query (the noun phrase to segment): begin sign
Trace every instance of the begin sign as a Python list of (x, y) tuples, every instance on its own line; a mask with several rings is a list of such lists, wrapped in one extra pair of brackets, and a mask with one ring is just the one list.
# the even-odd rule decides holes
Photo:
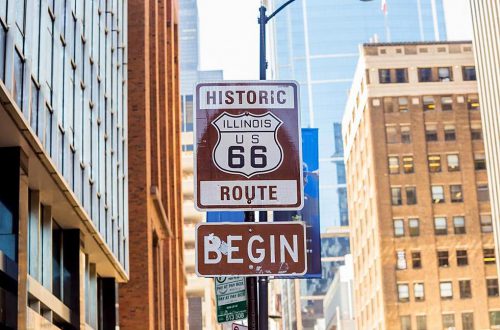
[(195, 134), (196, 138), (195, 161), (195, 206), (200, 210), (228, 210), (301, 209), (303, 201), (300, 122), (298, 103), (298, 84), (293, 81), (226, 81), (211, 83), (199, 83), (196, 88)]
[(271, 275), (288, 276), (302, 275), (307, 271), (306, 254), (305, 225), (297, 220), (292, 222), (266, 223), (202, 223), (197, 225), (196, 232), (196, 273), (200, 276), (210, 277), (221, 276), (254, 276), (258, 275), (267, 276)]

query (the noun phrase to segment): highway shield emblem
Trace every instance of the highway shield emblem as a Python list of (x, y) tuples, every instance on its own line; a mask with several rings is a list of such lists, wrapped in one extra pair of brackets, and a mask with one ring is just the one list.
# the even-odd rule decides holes
[(283, 158), (283, 150), (277, 138), (278, 131), (283, 122), (273, 114), (269, 112), (259, 115), (251, 113), (246, 113), (235, 115), (224, 112), (211, 123), (216, 129), (218, 134), (218, 141), (212, 152), (213, 161), (220, 170), (227, 173), (242, 175), (249, 178), (257, 174), (269, 173), (277, 169), (282, 164)]

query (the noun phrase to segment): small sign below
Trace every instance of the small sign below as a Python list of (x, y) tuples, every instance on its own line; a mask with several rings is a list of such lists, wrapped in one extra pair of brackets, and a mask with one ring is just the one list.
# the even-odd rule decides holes
[(242, 277), (217, 277), (215, 280), (215, 289), (217, 313), (217, 319), (218, 323), (224, 323), (247, 318), (247, 303), (246, 280)]
[(307, 270), (306, 244), (305, 225), (300, 220), (290, 222), (242, 223), (199, 223), (196, 228), (196, 272), (198, 276), (212, 277), (221, 276), (294, 276), (303, 275)]
[(248, 327), (247, 326), (235, 323), (233, 323), (231, 329), (232, 330), (248, 330)]

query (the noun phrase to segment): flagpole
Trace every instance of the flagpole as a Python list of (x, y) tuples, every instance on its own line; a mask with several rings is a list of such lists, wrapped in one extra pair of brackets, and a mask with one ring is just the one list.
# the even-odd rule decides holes
[(384, 15), (384, 22), (386, 38), (386, 42), (391, 42), (391, 37), (390, 30), (388, 22), (388, 16), (386, 12)]

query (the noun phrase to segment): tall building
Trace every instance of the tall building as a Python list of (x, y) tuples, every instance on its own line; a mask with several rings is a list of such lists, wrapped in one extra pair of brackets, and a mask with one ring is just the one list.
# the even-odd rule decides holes
[[(496, 244), (496, 254), (500, 254), (500, 159), (500, 149), (498, 132), (500, 132), (500, 119), (498, 111), (500, 108), (500, 101), (498, 98), (498, 94), (500, 83), (500, 72), (498, 66), (498, 58), (500, 58), (500, 6), (494, 2), (487, 2), (471, 0), (470, 3), (472, 12), (472, 16), (474, 35), (474, 39), (473, 43), (478, 77), (479, 93), (481, 102), (481, 113), (485, 144), (485, 150), (491, 200), (491, 205)], [(487, 21), (485, 17), (491, 17)], [(497, 261), (497, 268), (500, 264)]]
[(121, 1), (25, 1), (3, 0), (0, 6), (0, 169), (0, 329), (113, 329), (117, 328), (117, 284), (128, 280), (131, 267), (129, 261), (127, 136), (127, 9)]
[(489, 329), (500, 327), (500, 303), (487, 175), (472, 44), (468, 42), (430, 42), (426, 43), (402, 43), (366, 44), (361, 47), (361, 54), (343, 120), (343, 130), (350, 215), (351, 251), (354, 262), (355, 317), (358, 329), (436, 329)]
[[(370, 40), (401, 41), (433, 41), (447, 39), (442, 0), (387, 1), (388, 7), (387, 16), (380, 10), (380, 1), (363, 2), (358, 0), (320, 0), (314, 1), (300, 0), (291, 4), (273, 18), (273, 49), (275, 56), (271, 59), (273, 71), (276, 79), (294, 79), (300, 83), (301, 120), (303, 127), (314, 127), (319, 129), (319, 141), (320, 215), (322, 232), (332, 227), (349, 226), (345, 170), (343, 158), (344, 152), (342, 140), (341, 121), (358, 58), (358, 45)], [(313, 319), (323, 319), (323, 299), (337, 269), (343, 261), (323, 263), (323, 273), (325, 277), (321, 281), (310, 280), (301, 283), (302, 309), (308, 311), (303, 320), (304, 324), (310, 326)], [(344, 237), (332, 238), (323, 244), (334, 244), (343, 243)], [(339, 247), (332, 247), (324, 251), (334, 251), (350, 252)], [(324, 258), (338, 258), (344, 255), (324, 254)], [(283, 2), (274, 0), (273, 4), (275, 8)]]
[(199, 71), (199, 47), (198, 10), (196, 0), (179, 0), (180, 7), (179, 11), (180, 75), (181, 121), (182, 177), (184, 232), (185, 239), (184, 246), (184, 257), (185, 263), (187, 307), (187, 323), (190, 330), (217, 329), (214, 289), (213, 279), (198, 277), (195, 273), (195, 225), (205, 220), (206, 214), (198, 211), (194, 208), (193, 154), (194, 140), (193, 133), (194, 89), (197, 81), (223, 80), (223, 74), (221, 70)]
[(128, 0), (128, 13), (133, 16), (128, 25), (128, 59), (127, 63), (129, 91), (127, 97), (129, 108), (128, 118), (129, 128), (129, 184), (130, 278), (130, 282), (120, 287), (120, 329), (185, 329), (185, 299), (184, 282), (182, 196), (181, 186), (180, 117), (179, 86), (177, 0)]
[(345, 255), (345, 265), (340, 266), (325, 296), (324, 302), (325, 328), (328, 330), (342, 329), (347, 330), (352, 330), (356, 329), (354, 317), (353, 294), (353, 264), (351, 255)]

